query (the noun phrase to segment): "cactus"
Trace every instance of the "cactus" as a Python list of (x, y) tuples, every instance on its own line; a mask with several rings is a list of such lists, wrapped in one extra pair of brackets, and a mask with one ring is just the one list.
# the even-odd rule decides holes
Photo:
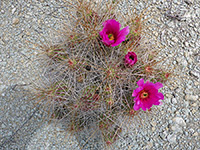
[[(109, 145), (116, 141), (123, 128), (118, 117), (135, 117), (138, 113), (133, 108), (134, 102), (132, 96), (133, 91), (137, 86), (137, 81), (141, 78), (155, 82), (164, 82), (168, 79), (169, 75), (166, 70), (161, 69), (158, 64), (162, 62), (157, 58), (160, 49), (154, 45), (153, 38), (150, 41), (147, 34), (148, 30), (144, 13), (138, 14), (135, 12), (129, 16), (125, 16), (121, 13), (116, 11), (116, 7), (119, 2), (114, 1), (104, 3), (105, 7), (101, 7), (101, 5), (83, 1), (72, 2), (68, 2), (69, 7), (68, 12), (70, 13), (68, 23), (60, 32), (63, 40), (60, 44), (51, 45), (49, 48), (44, 49), (45, 53), (41, 54), (46, 56), (47, 62), (52, 62), (55, 66), (50, 69), (46, 69), (44, 75), (50, 85), (41, 90), (42, 88), (38, 89), (38, 96), (43, 102), (48, 101), (48, 107), (54, 108), (50, 113), (52, 119), (60, 120), (65, 119), (69, 126), (69, 131), (73, 131), (78, 132), (89, 124), (96, 124), (102, 132), (105, 142)], [(117, 46), (113, 47), (106, 45), (102, 42), (102, 37), (98, 34), (103, 28), (102, 23), (110, 19), (114, 19), (122, 23), (122, 27), (129, 26), (129, 33), (124, 41)], [(134, 52), (137, 56), (137, 62), (131, 66), (125, 65), (125, 55), (130, 52)], [(114, 38), (110, 34), (110, 41)], [(93, 118), (92, 120), (87, 118)]]

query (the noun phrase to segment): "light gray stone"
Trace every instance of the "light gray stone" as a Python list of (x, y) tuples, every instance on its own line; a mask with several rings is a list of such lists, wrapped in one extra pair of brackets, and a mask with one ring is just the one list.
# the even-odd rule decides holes
[(175, 117), (174, 119), (173, 117), (173, 121), (177, 124), (181, 126), (186, 126), (186, 124), (183, 118), (179, 117)]
[(192, 135), (195, 136), (197, 137), (199, 135), (198, 132), (196, 132)]
[(198, 95), (186, 95), (185, 98), (187, 100), (197, 101), (198, 99)]
[(172, 40), (177, 43), (179, 41), (177, 37), (172, 37)]
[(13, 24), (16, 25), (19, 23), (19, 18), (14, 18), (13, 20)]
[(167, 140), (172, 144), (176, 143), (176, 137), (178, 137), (174, 134), (171, 134), (167, 136)]
[(178, 132), (182, 133), (183, 131), (182, 132), (182, 127), (180, 125), (176, 124), (172, 126), (171, 129), (172, 129), (174, 133), (178, 133)]
[(172, 102), (173, 104), (177, 104), (177, 99), (176, 98), (172, 98)]
[(12, 10), (12, 14), (14, 14), (16, 10), (16, 8), (13, 8)]

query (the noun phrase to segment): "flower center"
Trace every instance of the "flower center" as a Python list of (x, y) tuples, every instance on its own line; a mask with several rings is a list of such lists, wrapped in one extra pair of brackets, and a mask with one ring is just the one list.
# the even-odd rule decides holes
[(147, 92), (143, 91), (142, 93), (141, 91), (140, 97), (143, 99), (147, 98), (149, 95)]
[(129, 59), (134, 60), (134, 57), (132, 56), (130, 56)]
[(109, 34), (108, 36), (109, 40), (114, 40), (114, 38), (113, 34)]

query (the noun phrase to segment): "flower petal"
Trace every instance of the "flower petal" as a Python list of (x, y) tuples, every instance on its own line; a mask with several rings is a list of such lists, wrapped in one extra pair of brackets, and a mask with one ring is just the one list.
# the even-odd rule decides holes
[(129, 34), (130, 30), (129, 32), (129, 26), (128, 26), (124, 28), (119, 32), (118, 37), (124, 37)]
[[(151, 108), (153, 104), (151, 99), (150, 98), (146, 98), (143, 102), (143, 106), (148, 109), (150, 109)], [(144, 110), (144, 109), (143, 108), (143, 110)]]
[(132, 94), (132, 97), (136, 97), (138, 95), (140, 94), (138, 93), (144, 89), (141, 87), (139, 87), (135, 89)]
[(139, 86), (143, 87), (144, 83), (144, 79), (142, 78), (137, 82), (138, 86)]
[(140, 106), (139, 106), (135, 104), (134, 103), (134, 107), (133, 107), (135, 111), (139, 110), (140, 108)]
[(128, 26), (124, 28), (118, 33), (117, 38), (117, 39), (114, 44), (110, 45), (114, 47), (115, 46), (117, 46), (124, 41), (125, 41), (126, 37), (127, 34), (128, 36), (129, 32), (129, 26)]
[(117, 38), (118, 33), (119, 35), (119, 32), (121, 25), (120, 23), (113, 19), (109, 20), (108, 19), (105, 23), (104, 21), (104, 29), (106, 29), (106, 33), (107, 35), (111, 33), (115, 35), (113, 36), (116, 36), (115, 38)]
[(133, 108), (135, 109), (133, 110), (137, 110), (136, 111), (140, 109), (140, 103), (141, 103), (139, 99), (135, 98), (134, 101), (136, 101)]
[(156, 101), (155, 103), (154, 101), (154, 105), (160, 105), (161, 102), (160, 101)]
[(159, 89), (163, 87), (163, 84), (159, 82), (158, 82), (154, 84), (156, 89)]
[(147, 108), (143, 105), (141, 107), (145, 112)]
[(164, 100), (164, 95), (162, 93), (158, 93), (157, 96), (158, 98)]
[(99, 32), (99, 33), (102, 39), (104, 35), (104, 28), (103, 30)]

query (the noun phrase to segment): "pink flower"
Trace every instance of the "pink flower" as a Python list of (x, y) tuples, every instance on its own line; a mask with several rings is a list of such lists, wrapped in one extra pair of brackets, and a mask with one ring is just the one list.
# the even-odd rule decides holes
[(127, 52), (129, 53), (125, 55), (125, 65), (131, 67), (137, 62), (137, 55), (133, 52)]
[(117, 46), (124, 41), (125, 41), (126, 37), (129, 33), (129, 26), (128, 26), (124, 28), (120, 31), (121, 24), (115, 20), (113, 19), (109, 20), (108, 20), (103, 23), (104, 28), (103, 29), (100, 33), (99, 31), (99, 33), (102, 39), (102, 42), (107, 46), (113, 46), (111, 47)]
[(149, 81), (148, 80), (145, 84), (144, 81), (144, 79), (140, 79), (137, 83), (139, 87), (134, 90), (132, 96), (137, 98), (134, 99), (135, 103), (134, 108), (134, 110), (139, 110), (141, 107), (145, 112), (147, 108), (148, 109), (149, 109), (153, 106), (151, 105), (159, 105), (161, 103), (160, 100), (161, 98), (163, 101), (164, 97), (163, 94), (158, 92), (158, 89), (163, 87), (163, 85), (159, 82), (155, 83), (155, 84)]

